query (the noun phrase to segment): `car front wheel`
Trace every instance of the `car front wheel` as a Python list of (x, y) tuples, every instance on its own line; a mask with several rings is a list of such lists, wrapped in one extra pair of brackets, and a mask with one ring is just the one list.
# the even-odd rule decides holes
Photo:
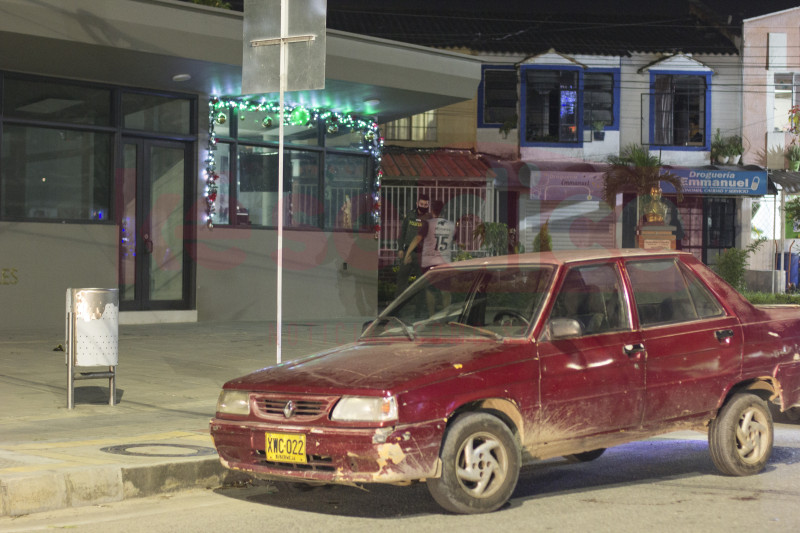
[(727, 475), (742, 476), (755, 474), (763, 470), (771, 454), (773, 442), (773, 426), (772, 417), (764, 400), (752, 393), (742, 393), (734, 395), (723, 407), (718, 415), (711, 423), (709, 430), (709, 447), (712, 460), (719, 471)]
[(521, 461), (520, 448), (516, 438), (511, 431), (500, 419), (487, 413), (470, 413), (457, 418), (447, 430), (440, 454), (442, 462), (442, 474), (440, 478), (429, 479), (427, 483), (429, 491), (437, 503), (448, 511), (465, 514), (491, 512), (501, 507), (510, 497), (517, 483)]

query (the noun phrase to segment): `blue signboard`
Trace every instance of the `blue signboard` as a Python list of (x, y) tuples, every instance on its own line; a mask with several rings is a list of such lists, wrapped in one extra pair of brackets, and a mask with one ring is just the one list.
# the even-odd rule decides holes
[[(719, 169), (673, 169), (662, 169), (662, 173), (669, 172), (678, 176), (683, 181), (683, 194), (733, 195), (764, 196), (767, 192), (767, 171), (754, 171)], [(674, 193), (675, 189), (672, 185), (666, 182), (661, 182), (662, 190), (666, 193)]]

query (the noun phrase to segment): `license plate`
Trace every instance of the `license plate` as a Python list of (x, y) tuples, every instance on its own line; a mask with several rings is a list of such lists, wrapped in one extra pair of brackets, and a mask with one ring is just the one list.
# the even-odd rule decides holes
[(306, 452), (306, 442), (304, 434), (266, 433), (265, 442), (265, 447), (266, 457), (268, 461), (282, 462), (287, 463), (307, 463)]

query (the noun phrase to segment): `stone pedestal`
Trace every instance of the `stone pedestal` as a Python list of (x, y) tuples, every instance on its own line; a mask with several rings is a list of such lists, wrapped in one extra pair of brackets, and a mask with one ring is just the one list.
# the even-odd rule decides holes
[(655, 249), (676, 250), (675, 226), (667, 225), (660, 223), (642, 223), (638, 229), (637, 246), (644, 249)]

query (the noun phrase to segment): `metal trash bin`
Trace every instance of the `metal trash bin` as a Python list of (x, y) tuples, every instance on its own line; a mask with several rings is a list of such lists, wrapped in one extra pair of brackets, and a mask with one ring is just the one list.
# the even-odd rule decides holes
[[(65, 341), (66, 361), (68, 369), (68, 389), (67, 406), (70, 410), (74, 408), (74, 380), (107, 378), (109, 382), (109, 405), (115, 405), (116, 389), (116, 370), (118, 360), (119, 289), (82, 288), (84, 289), (67, 289), (66, 298), (66, 337)], [(76, 372), (75, 367), (96, 367), (103, 366), (109, 369), (102, 371)]]

